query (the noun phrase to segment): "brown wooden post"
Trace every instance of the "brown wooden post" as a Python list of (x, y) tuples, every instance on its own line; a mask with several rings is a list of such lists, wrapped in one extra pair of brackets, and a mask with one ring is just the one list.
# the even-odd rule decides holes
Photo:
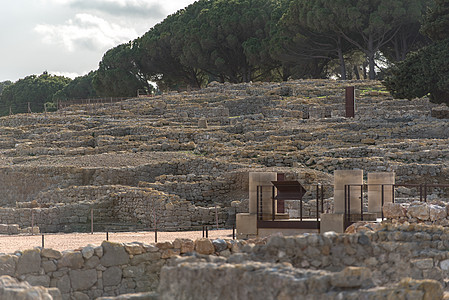
[(345, 98), (346, 118), (353, 118), (355, 115), (355, 90), (354, 86), (350, 86), (352, 87), (346, 87), (345, 90)]
[(28, 113), (31, 113), (30, 102), (28, 102)]

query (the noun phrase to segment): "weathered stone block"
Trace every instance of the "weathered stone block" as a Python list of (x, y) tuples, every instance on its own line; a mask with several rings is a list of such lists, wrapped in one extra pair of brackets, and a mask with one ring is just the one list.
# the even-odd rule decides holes
[(159, 252), (148, 252), (143, 254), (134, 256), (131, 260), (131, 265), (138, 265), (141, 263), (146, 262), (150, 262), (159, 260), (161, 257), (161, 253)]
[(92, 257), (85, 261), (85, 268), (92, 269), (97, 267), (100, 263), (100, 259), (96, 256), (92, 256)]
[(92, 287), (97, 281), (97, 271), (95, 270), (70, 270), (69, 273), (71, 285), (72, 289), (76, 291), (85, 290), (86, 290)]
[(41, 264), (41, 257), (40, 252), (37, 248), (32, 250), (25, 250), (19, 258), (18, 260), (16, 273), (20, 276), (20, 275), (24, 274), (35, 273), (39, 272)]
[(7, 255), (1, 255), (0, 258), (0, 275), (5, 275), (14, 276), (15, 271), (17, 262), (18, 260), (17, 256)]
[(129, 257), (125, 250), (123, 246), (119, 244), (106, 241), (105, 240), (102, 244), (103, 249), (104, 253), (100, 260), (100, 262), (103, 266), (107, 267), (119, 265), (126, 264), (129, 262)]
[(420, 269), (429, 269), (433, 267), (434, 265), (433, 259), (431, 258), (424, 258), (422, 259), (417, 259), (411, 260), (411, 263), (416, 267)]
[(205, 238), (200, 238), (202, 239), (197, 239), (195, 242), (195, 251), (199, 253), (200, 254), (205, 254), (207, 255), (212, 254), (215, 252), (215, 248), (211, 241), (209, 239)]
[(145, 268), (143, 264), (136, 266), (130, 266), (123, 269), (123, 277), (127, 277), (136, 278), (143, 276), (145, 272)]
[(62, 256), (61, 252), (56, 250), (45, 248), (44, 247), (41, 251), (41, 256), (44, 257), (54, 259), (60, 259)]
[(125, 249), (126, 250), (128, 254), (132, 255), (136, 255), (144, 253), (145, 251), (142, 245), (143, 244), (137, 243), (128, 243), (124, 245)]
[(41, 287), (32, 287), (29, 283), (25, 282), (20, 282), (16, 279), (9, 276), (0, 276), (0, 298), (6, 300), (18, 300), (41, 299), (48, 299), (61, 300), (61, 294), (58, 290), (52, 289), (50, 293), (48, 289)]
[(87, 259), (91, 258), (95, 253), (94, 249), (95, 248), (91, 246), (87, 246), (83, 248), (82, 248), (81, 252), (84, 258)]
[(424, 221), (429, 219), (429, 210), (428, 206), (425, 203), (415, 202), (411, 204), (408, 209), (407, 212), (408, 217), (412, 218), (416, 218)]
[(52, 261), (43, 261), (42, 264), (42, 268), (44, 269), (45, 273), (53, 272), (57, 270), (57, 268), (56, 264)]
[(437, 205), (434, 205), (430, 204), (429, 206), (428, 204), (429, 210), (429, 216), (431, 221), (434, 221), (443, 219), (447, 217), (446, 207), (442, 207)]
[(62, 258), (58, 260), (58, 268), (68, 267), (72, 269), (78, 269), (82, 268), (84, 264), (84, 260), (82, 255), (81, 252), (64, 252)]
[(163, 251), (161, 255), (161, 259), (167, 259), (174, 256), (179, 255), (180, 255), (180, 249), (167, 249)]
[(331, 278), (331, 282), (332, 286), (342, 288), (350, 288), (361, 287), (365, 288), (373, 286), (372, 275), (371, 277), (371, 272), (368, 268), (356, 267), (346, 267), (344, 270), (335, 274)]
[(173, 243), (169, 242), (161, 242), (156, 244), (156, 247), (162, 250), (170, 249), (174, 248)]
[(385, 218), (396, 218), (405, 217), (406, 215), (406, 209), (399, 203), (395, 203), (387, 202), (389, 203), (385, 203), (383, 207), (383, 213)]
[(222, 239), (216, 239), (212, 241), (213, 246), (214, 244), (215, 252), (220, 252), (226, 250), (228, 247), (226, 241), (225, 241)]
[(112, 266), (114, 267), (110, 267), (106, 270), (103, 273), (102, 280), (103, 278), (103, 285), (106, 286), (115, 286), (119, 284), (120, 284), (122, 277), (122, 269), (116, 266)]
[(195, 245), (193, 241), (189, 239), (180, 239), (178, 238), (173, 242), (174, 248), (179, 249), (180, 249), (180, 253), (186, 253), (193, 252), (194, 250), (194, 245)]
[(33, 286), (38, 286), (49, 287), (50, 285), (50, 277), (47, 275), (26, 275), (25, 280)]

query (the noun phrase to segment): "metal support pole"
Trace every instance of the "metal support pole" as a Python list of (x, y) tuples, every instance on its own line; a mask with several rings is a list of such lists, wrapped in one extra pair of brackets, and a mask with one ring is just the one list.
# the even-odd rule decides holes
[(350, 187), (352, 186), (348, 185), (348, 220), (351, 221), (351, 209), (350, 207), (351, 197), (350, 193), (351, 191)]
[(348, 217), (347, 212), (347, 185), (345, 185), (344, 188), (344, 207), (345, 219), (346, 221)]
[(423, 200), (423, 188), (421, 183), (420, 185), (420, 202), (424, 201)]
[(42, 247), (43, 249), (45, 245), (44, 240), (44, 236), (42, 233)]
[(233, 225), (232, 234), (232, 239), (235, 240), (235, 225)]
[(256, 189), (256, 214), (258, 221), (259, 219), (259, 186), (257, 186)]
[(157, 236), (158, 238), (157, 233), (157, 228), (155, 228), (155, 243), (159, 242), (158, 241)]
[(205, 227), (206, 231), (206, 238), (208, 238), (209, 237), (208, 232), (208, 226)]
[(34, 235), (34, 217), (35, 219), (34, 212), (34, 208), (32, 211), (31, 217), (31, 221), (32, 235)]
[(384, 219), (383, 209), (384, 203), (384, 184), (382, 184), (381, 187), (381, 215), (383, 221)]
[(318, 223), (319, 220), (319, 184), (317, 184), (316, 189), (316, 217)]
[(324, 213), (324, 187), (325, 186), (321, 185), (321, 213)]
[(361, 202), (361, 221), (363, 221), (363, 190), (364, 186), (362, 183), (361, 188), (361, 198), (360, 196)]
[(94, 230), (94, 226), (93, 223), (94, 225), (93, 220), (93, 209), (91, 209), (91, 234), (93, 234)]
[(393, 184), (392, 187), (392, 203), (395, 203), (395, 184)]
[(205, 236), (205, 228), (206, 227), (202, 226), (202, 238), (206, 237)]
[(276, 220), (275, 219), (275, 203), (274, 194), (275, 196), (274, 185), (272, 188), (272, 221)]
[(218, 222), (218, 210), (216, 205), (215, 208), (215, 212), (216, 226), (217, 231), (219, 229)]
[(107, 230), (106, 235), (106, 241), (109, 241), (109, 233)]
[(424, 186), (424, 201), (427, 202), (427, 183), (425, 183)]

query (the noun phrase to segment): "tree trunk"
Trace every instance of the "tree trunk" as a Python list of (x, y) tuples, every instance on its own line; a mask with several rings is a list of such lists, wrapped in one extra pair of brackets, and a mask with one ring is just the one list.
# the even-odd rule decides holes
[(408, 47), (407, 38), (404, 36), (402, 36), (402, 41), (401, 62), (403, 59), (404, 61), (408, 52)]
[(366, 81), (367, 77), (367, 71), (366, 73), (367, 63), (365, 62), (364, 61), (362, 65), (363, 69), (363, 77)]
[(360, 80), (360, 75), (359, 73), (358, 66), (354, 66), (353, 70), (357, 80)]
[(396, 61), (400, 61), (401, 59), (401, 57), (398, 42), (398, 37), (396, 36), (393, 40), (393, 42), (392, 40), (394, 46), (395, 56)]
[(341, 74), (341, 78), (342, 80), (346, 80), (347, 78), (346, 73), (346, 67), (344, 58), (342, 50), (340, 46), (338, 48), (338, 55), (340, 63)]
[(374, 80), (375, 78), (375, 60), (374, 62), (375, 52), (376, 52), (373, 45), (373, 38), (371, 34), (370, 35), (368, 39), (368, 52), (367, 50), (369, 69), (369, 78), (370, 80)]

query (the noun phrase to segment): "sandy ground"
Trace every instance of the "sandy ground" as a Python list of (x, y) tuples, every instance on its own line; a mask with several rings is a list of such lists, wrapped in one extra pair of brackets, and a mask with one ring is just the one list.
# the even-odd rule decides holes
[[(89, 244), (97, 246), (101, 244), (107, 238), (106, 233), (73, 233), (69, 234), (44, 234), (44, 247), (61, 251), (78, 249)], [(37, 235), (0, 235), (0, 253), (13, 253), (19, 250), (31, 249), (35, 247), (42, 247), (42, 234)], [(125, 243), (130, 242), (141, 242), (146, 244), (155, 243), (155, 232), (121, 232), (119, 233), (108, 233), (108, 241)], [(177, 238), (185, 238), (194, 240), (202, 237), (202, 231), (187, 231), (183, 232), (157, 232), (157, 242), (173, 241)], [(208, 236), (212, 239), (218, 238), (227, 239), (232, 239), (232, 230), (208, 230)]]

